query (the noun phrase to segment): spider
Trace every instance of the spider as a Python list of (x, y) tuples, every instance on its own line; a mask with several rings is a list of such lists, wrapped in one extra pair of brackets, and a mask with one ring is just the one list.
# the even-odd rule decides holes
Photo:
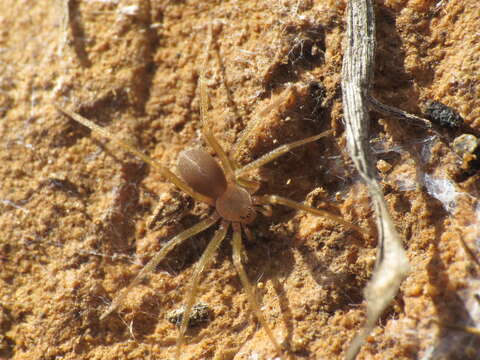
[[(212, 148), (219, 159), (221, 165), (205, 150), (198, 148), (186, 149), (179, 154), (177, 169), (179, 176), (129, 144), (119, 139), (102, 127), (76, 113), (57, 106), (58, 110), (62, 113), (141, 159), (151, 167), (157, 170), (168, 180), (191, 197), (214, 207), (213, 213), (193, 226), (176, 235), (168, 241), (164, 245), (142, 269), (133, 280), (112, 302), (106, 311), (100, 317), (101, 321), (121, 306), (128, 293), (137, 285), (179, 244), (219, 222), (220, 224), (196, 265), (190, 280), (185, 298), (184, 312), (180, 326), (176, 347), (176, 359), (180, 358), (180, 350), (183, 343), (189, 320), (196, 299), (201, 272), (212, 262), (215, 252), (225, 238), (230, 228), (232, 228), (233, 263), (245, 290), (251, 310), (261, 324), (278, 354), (283, 358), (284, 349), (275, 338), (260, 308), (255, 295), (255, 290), (248, 278), (242, 262), (243, 247), (242, 240), (242, 231), (249, 238), (253, 237), (247, 226), (255, 220), (258, 211), (269, 216), (271, 212), (270, 205), (282, 205), (318, 216), (327, 217), (357, 232), (362, 232), (359, 227), (329, 212), (311, 207), (277, 195), (253, 196), (259, 186), (257, 182), (244, 178), (246, 174), (272, 161), (293, 149), (332, 134), (332, 130), (280, 146), (255, 160), (241, 167), (229, 157), (215, 137), (206, 120), (206, 113), (208, 105), (208, 96), (202, 71), (199, 77), (200, 107), (200, 115), (203, 135), (207, 144)], [(247, 128), (235, 147), (245, 142), (250, 132)], [(279, 104), (278, 100), (268, 107), (268, 111)]]

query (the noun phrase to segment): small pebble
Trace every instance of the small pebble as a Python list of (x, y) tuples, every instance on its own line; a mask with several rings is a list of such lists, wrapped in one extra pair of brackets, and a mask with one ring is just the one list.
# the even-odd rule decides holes
[(440, 102), (436, 101), (429, 101), (425, 112), (427, 117), (434, 123), (439, 125), (443, 127), (452, 128), (458, 128), (462, 126), (464, 120), (457, 111), (450, 107)]
[[(190, 317), (188, 325), (189, 328), (193, 327), (201, 323), (209, 320), (210, 318), (211, 311), (207, 304), (200, 303), (193, 306)], [(181, 324), (185, 310), (183, 307), (173, 311), (169, 313), (167, 317), (168, 321), (177, 326)]]
[(463, 159), (462, 168), (466, 170), (471, 170), (480, 167), (480, 139), (470, 134), (462, 134), (454, 139), (452, 146), (454, 151)]

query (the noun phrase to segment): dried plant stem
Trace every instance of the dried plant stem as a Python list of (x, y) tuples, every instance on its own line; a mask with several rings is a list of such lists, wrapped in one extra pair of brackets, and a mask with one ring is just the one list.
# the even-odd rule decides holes
[(405, 120), (417, 123), (422, 123), (427, 129), (432, 129), (432, 123), (428, 120), (424, 118), (414, 115), (402, 110), (392, 106), (381, 103), (380, 101), (376, 99), (370, 94), (365, 94), (366, 98), (367, 98), (370, 109), (378, 112), (384, 115), (394, 117), (401, 120)]
[(64, 48), (68, 45), (71, 36), (70, 31), (70, 27), (69, 25), (71, 20), (70, 5), (71, 0), (57, 0), (57, 3), (60, 20), (60, 25), (61, 37), (59, 42), (58, 53), (59, 56), (63, 56)]
[(375, 20), (372, 0), (350, 0), (348, 4), (347, 17), (347, 38), (345, 42), (345, 47), (342, 71), (342, 90), (348, 152), (361, 176), (368, 188), (376, 215), (379, 238), (377, 252), (377, 258), (374, 273), (364, 292), (367, 303), (367, 318), (365, 327), (355, 338), (350, 345), (346, 355), (346, 359), (354, 359), (358, 353), (362, 344), (375, 325), (380, 315), (389, 304), (397, 293), (400, 285), (408, 271), (408, 262), (398, 233), (395, 228), (384, 199), (383, 193), (374, 175), (374, 166), (368, 155), (369, 115), (368, 111), (371, 104), (369, 95), (372, 85), (374, 65), (375, 43)]

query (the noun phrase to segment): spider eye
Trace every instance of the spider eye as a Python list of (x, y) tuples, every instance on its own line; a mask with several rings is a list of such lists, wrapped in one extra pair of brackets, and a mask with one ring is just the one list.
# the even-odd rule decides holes
[(252, 215), (254, 218), (254, 209), (251, 207), (249, 207), (247, 211), (247, 213), (240, 215), (240, 218), (243, 220), (247, 220), (251, 218), (252, 218)]

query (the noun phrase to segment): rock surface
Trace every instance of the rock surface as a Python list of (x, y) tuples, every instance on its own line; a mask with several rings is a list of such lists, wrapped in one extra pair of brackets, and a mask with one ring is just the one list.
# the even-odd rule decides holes
[[(289, 348), (292, 359), (340, 359), (365, 319), (362, 291), (375, 264), (376, 231), (368, 196), (344, 150), (340, 80), (345, 21), (344, 1), (143, 1), (139, 0), (27, 1), (5, 0), (0, 3), (0, 331), (0, 359), (172, 359), (178, 332), (167, 316), (181, 306), (192, 270), (213, 233), (211, 228), (174, 250), (151, 277), (133, 290), (120, 310), (101, 323), (99, 316), (113, 298), (127, 285), (165, 240), (202, 219), (209, 211), (207, 206), (193, 204), (151, 168), (57, 112), (53, 104), (81, 113), (174, 171), (178, 154), (183, 148), (204, 145), (199, 118), (198, 77), (205, 66), (210, 102), (208, 122), (222, 144), (242, 165), (280, 145), (333, 128), (336, 135), (297, 149), (252, 175), (263, 182), (259, 192), (277, 194), (340, 214), (364, 229), (363, 237), (329, 220), (274, 206), (272, 218), (260, 215), (251, 228), (256, 241), (244, 240), (247, 251), (246, 268), (275, 337)], [(480, 136), (480, 4), (476, 1), (376, 0), (378, 46), (374, 93), (383, 102), (419, 115), (428, 101), (439, 101), (456, 110), (464, 119), (463, 129), (439, 129), (437, 134), (372, 113), (372, 150), (392, 215), (404, 240), (412, 271), (359, 355), (358, 359), (477, 359), (480, 355), (479, 337), (448, 326), (480, 327), (479, 268), (463, 249), (460, 238), (478, 257), (480, 238), (479, 174), (461, 170), (462, 159), (452, 150), (451, 141), (463, 132)], [(229, 238), (202, 279), (199, 300), (211, 309), (210, 320), (190, 329), (181, 359), (271, 359), (278, 355), (249, 310), (245, 293), (232, 265)], [(260, 118), (244, 146), (233, 148), (245, 126)], [(158, 203), (166, 216), (151, 231), (146, 224)], [(211, 27), (214, 40), (207, 64), (203, 64)]]

